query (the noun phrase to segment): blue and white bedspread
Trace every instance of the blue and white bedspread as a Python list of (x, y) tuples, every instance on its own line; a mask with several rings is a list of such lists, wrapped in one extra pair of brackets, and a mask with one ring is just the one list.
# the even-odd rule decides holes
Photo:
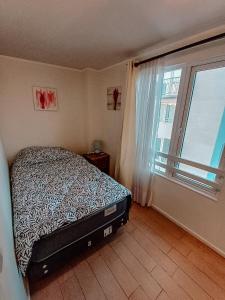
[(57, 147), (30, 147), (22, 150), (18, 153), (13, 164), (11, 175), (12, 195), (14, 218), (14, 229), (16, 253), (18, 263), (23, 275), (25, 275), (28, 264), (32, 254), (32, 249), (34, 242), (39, 240), (43, 236), (49, 234), (64, 225), (73, 222), (124, 198), (131, 194), (127, 189), (89, 163), (82, 157), (68, 150)]

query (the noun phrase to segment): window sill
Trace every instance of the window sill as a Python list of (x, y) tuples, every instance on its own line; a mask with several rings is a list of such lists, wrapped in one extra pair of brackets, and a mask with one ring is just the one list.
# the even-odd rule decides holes
[(220, 193), (212, 194), (208, 193), (205, 191), (201, 190), (196, 187), (190, 185), (177, 179), (173, 177), (170, 177), (161, 173), (157, 172), (155, 172), (155, 175), (159, 176), (169, 181), (177, 184), (185, 188), (201, 195), (215, 202), (219, 201), (218, 200), (218, 194)]

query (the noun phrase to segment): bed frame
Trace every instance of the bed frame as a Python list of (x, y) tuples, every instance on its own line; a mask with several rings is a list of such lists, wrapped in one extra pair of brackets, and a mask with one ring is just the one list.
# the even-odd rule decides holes
[(44, 277), (48, 275), (64, 265), (68, 261), (87, 249), (92, 247), (117, 232), (118, 228), (123, 225), (126, 224), (129, 218), (129, 212), (131, 204), (131, 197), (129, 196), (122, 200), (109, 206), (98, 212), (73, 223), (58, 230), (49, 235), (43, 237), (34, 244), (32, 256), (28, 267), (27, 274), (30, 281), (36, 280)]

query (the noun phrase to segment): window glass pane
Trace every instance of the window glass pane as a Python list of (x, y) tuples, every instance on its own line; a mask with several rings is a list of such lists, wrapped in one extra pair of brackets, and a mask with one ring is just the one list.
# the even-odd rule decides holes
[(160, 166), (155, 165), (155, 170), (159, 171), (160, 172), (165, 173), (166, 171), (166, 169)]
[(166, 104), (161, 104), (160, 111), (160, 122), (164, 122), (165, 121), (166, 109)]
[[(188, 119), (182, 148), (181, 157), (207, 165), (214, 167), (218, 167), (220, 162), (221, 157), (225, 142), (225, 67), (210, 69), (196, 72), (193, 85)], [(210, 179), (214, 179), (215, 175), (189, 166), (180, 164), (180, 168), (196, 175)]]
[(175, 69), (177, 70), (168, 71), (164, 73), (163, 86), (163, 92), (162, 94), (164, 98), (168, 98), (169, 97), (173, 98), (174, 96), (177, 97), (178, 90), (179, 88), (181, 73), (182, 70), (180, 69)]
[(161, 139), (157, 138), (156, 141), (156, 150), (157, 152), (160, 151), (161, 147)]
[[(156, 151), (163, 152), (168, 154), (169, 150), (172, 131), (175, 112), (177, 100), (177, 96), (178, 94), (182, 69), (173, 69), (175, 70), (166, 71), (164, 72), (163, 81), (163, 85), (162, 96), (160, 106), (160, 111), (159, 126), (157, 134)], [(167, 159), (158, 155), (156, 157), (156, 161), (167, 164)], [(162, 167), (155, 165), (155, 170), (165, 173), (166, 169)]]
[[(198, 175), (200, 177), (211, 180), (211, 179), (215, 179), (213, 178), (215, 175), (216, 174), (209, 172), (205, 171), (205, 173), (203, 171), (202, 173), (198, 173), (199, 169), (198, 168), (189, 166), (188, 169), (186, 167), (187, 165), (180, 163), (179, 164), (179, 168), (195, 175)], [(205, 174), (210, 175), (208, 176), (210, 177), (206, 177)]]
[[(182, 69), (177, 69), (173, 70), (164, 72), (163, 83), (163, 90), (160, 109), (160, 119), (157, 137), (160, 141), (160, 146), (158, 151), (168, 153), (170, 145), (170, 141), (172, 132), (174, 118), (177, 100), (177, 97), (179, 88)], [(161, 158), (161, 162), (166, 159)]]
[(162, 152), (167, 153), (169, 152), (170, 140), (170, 139), (165, 138), (163, 141), (163, 145)]

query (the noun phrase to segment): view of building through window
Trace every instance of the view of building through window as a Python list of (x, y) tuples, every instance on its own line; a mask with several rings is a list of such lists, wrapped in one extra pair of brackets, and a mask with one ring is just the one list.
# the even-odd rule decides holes
[[(172, 132), (174, 118), (177, 100), (177, 98), (180, 82), (181, 75), (182, 69), (177, 69), (173, 70), (164, 72), (163, 83), (162, 96), (160, 108), (160, 119), (158, 131), (157, 136), (156, 147), (156, 151), (164, 152), (164, 153), (168, 154), (170, 145), (170, 141)], [(162, 162), (166, 162), (165, 158), (160, 157), (159, 160)]]

